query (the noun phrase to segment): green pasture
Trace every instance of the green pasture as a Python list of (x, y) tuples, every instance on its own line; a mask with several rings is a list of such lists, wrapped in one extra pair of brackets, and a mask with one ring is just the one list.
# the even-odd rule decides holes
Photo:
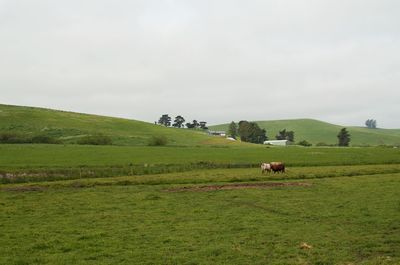
[[(400, 264), (400, 165), (389, 165), (324, 166), (312, 167), (290, 167), (286, 174), (261, 174), (258, 169), (228, 169), (200, 170), (160, 175), (130, 176), (111, 178), (0, 185), (0, 264), (220, 264)], [(303, 186), (283, 186), (264, 188), (248, 188), (228, 190), (192, 191), (192, 187), (216, 186), (242, 183), (249, 184), (293, 183), (295, 181)], [(308, 247), (302, 248), (304, 242)]]
[(92, 146), (70, 145), (20, 144), (2, 144), (0, 148), (0, 183), (55, 180), (94, 177), (105, 177), (176, 172), (200, 169), (225, 168), (249, 168), (254, 167), (258, 168), (261, 162), (284, 161), (288, 167), (299, 166), (387, 164), (400, 164), (400, 149), (394, 148), (373, 147), (369, 148), (328, 148), (272, 147), (262, 146), (258, 148), (248, 147), (152, 147), (130, 146)]
[[(209, 136), (199, 131), (166, 128), (153, 124), (131, 120), (35, 108), (0, 105), (0, 132), (15, 132), (26, 135), (46, 135), (61, 140), (65, 144), (0, 144), (0, 264), (256, 264), (400, 264), (400, 148), (382, 147), (274, 147), (229, 141), (222, 138)], [(319, 142), (334, 143), (340, 127), (310, 120), (268, 122), (264, 124), (270, 137), (283, 128), (295, 131), (296, 141), (305, 139), (313, 143)], [(399, 131), (350, 127), (352, 144), (389, 145), (399, 143)], [(93, 134), (109, 135), (116, 145), (98, 146), (70, 144), (78, 139)], [(286, 165), (286, 173), (260, 174), (260, 162), (283, 161)], [(148, 140), (157, 135), (167, 136), (168, 146), (147, 146)]]
[[(278, 132), (284, 129), (295, 132), (295, 142), (298, 142), (302, 140), (306, 140), (311, 143), (316, 144), (322, 142), (328, 144), (337, 144), (337, 135), (341, 128), (346, 127), (351, 135), (351, 145), (368, 145), (372, 146), (377, 145), (400, 145), (400, 129), (369, 129), (365, 127), (347, 126), (342, 126), (311, 119), (297, 119), (295, 120), (283, 120), (261, 121), (257, 121), (258, 125), (262, 128), (266, 129), (267, 135), (270, 139), (274, 139)], [(222, 125), (211, 126), (212, 129), (219, 130), (228, 130), (229, 124), (220, 124)]]
[(44, 166), (68, 166), (91, 165), (112, 165), (133, 163), (162, 164), (182, 164), (203, 161), (222, 163), (258, 163), (266, 161), (284, 161), (289, 165), (326, 165), (400, 163), (400, 148), (373, 147), (369, 148), (325, 148), (281, 147), (242, 148), (214, 147), (155, 147), (125, 146), (91, 146), (69, 145), (23, 144), (2, 144), (0, 148), (0, 168), (14, 168)]

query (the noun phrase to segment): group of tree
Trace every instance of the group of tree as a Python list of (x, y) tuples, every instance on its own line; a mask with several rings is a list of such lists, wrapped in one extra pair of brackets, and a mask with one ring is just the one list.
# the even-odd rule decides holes
[(276, 139), (279, 140), (288, 140), (288, 141), (293, 143), (294, 141), (294, 132), (292, 131), (286, 131), (286, 129), (281, 130), (283, 131), (279, 131), (278, 135), (276, 135)]
[(238, 130), (237, 130), (241, 140), (242, 141), (253, 143), (257, 143), (261, 144), (268, 139), (266, 135), (266, 130), (259, 127), (257, 123), (253, 122), (244, 121), (240, 121), (239, 123)]
[(368, 119), (367, 121), (366, 119), (365, 125), (369, 128), (373, 129), (377, 128), (377, 124), (376, 120), (372, 119)]
[[(257, 143), (261, 144), (268, 139), (265, 129), (260, 128), (256, 122), (251, 122), (243, 120), (237, 124), (233, 121), (229, 124), (228, 131), (227, 135), (235, 139), (240, 136), (241, 141), (253, 143)], [(174, 122), (172, 126), (178, 128), (182, 128), (184, 127), (196, 129), (197, 128), (204, 129), (208, 129), (206, 125), (207, 123), (203, 121), (199, 122), (196, 120), (194, 120), (185, 124), (185, 119), (181, 115), (175, 116)], [(346, 128), (342, 128), (337, 136), (338, 140), (338, 146), (349, 146), (350, 140), (350, 134)], [(276, 140), (287, 140), (293, 143), (294, 141), (294, 132), (283, 129), (276, 136)], [(171, 118), (168, 114), (164, 114), (159, 118), (158, 124), (163, 125), (167, 127), (171, 126)], [(370, 128), (376, 128), (376, 120), (370, 119), (366, 121), (366, 125)], [(309, 146), (309, 142), (304, 141), (299, 142), (300, 145)]]
[[(184, 128), (185, 126), (188, 128), (195, 128), (193, 129), (199, 128), (205, 130), (209, 128), (205, 125), (208, 123), (204, 121), (198, 122), (197, 120), (193, 120), (191, 123), (189, 122), (185, 124), (185, 119), (181, 115), (177, 115), (179, 116), (176, 116), (173, 123), (172, 122), (172, 127), (179, 128)], [(171, 126), (171, 117), (167, 114), (163, 114), (159, 119), (157, 123), (164, 126), (169, 127)]]
[(197, 120), (193, 120), (193, 122), (191, 123), (186, 123), (186, 127), (190, 129), (195, 128), (193, 129), (199, 128), (205, 130), (206, 130), (209, 128), (205, 125), (208, 123), (203, 121), (199, 122)]

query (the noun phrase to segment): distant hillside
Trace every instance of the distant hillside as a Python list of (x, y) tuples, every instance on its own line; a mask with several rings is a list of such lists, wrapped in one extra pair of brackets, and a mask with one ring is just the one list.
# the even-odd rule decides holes
[[(292, 120), (256, 121), (260, 127), (266, 129), (268, 138), (273, 140), (281, 129), (292, 130), (295, 132), (295, 141), (297, 142), (302, 140), (306, 140), (314, 144), (322, 142), (329, 144), (333, 144), (337, 143), (337, 134), (341, 128), (346, 127), (351, 135), (351, 145), (400, 145), (400, 129), (370, 129), (362, 127), (351, 127), (336, 125), (312, 119), (296, 119)], [(222, 124), (220, 125), (210, 126), (211, 129), (216, 130), (227, 130), (229, 125), (227, 124)]]
[(60, 140), (64, 143), (73, 143), (84, 136), (98, 134), (109, 136), (112, 138), (114, 144), (123, 145), (146, 145), (151, 137), (162, 135), (168, 137), (168, 145), (177, 145), (190, 146), (202, 144), (210, 145), (241, 144), (239, 143), (233, 143), (228, 140), (210, 136), (203, 132), (193, 130), (169, 128), (140, 121), (77, 113), (47, 109), (40, 108), (5, 105), (0, 104), (0, 132), (14, 132), (25, 135), (46, 135)]

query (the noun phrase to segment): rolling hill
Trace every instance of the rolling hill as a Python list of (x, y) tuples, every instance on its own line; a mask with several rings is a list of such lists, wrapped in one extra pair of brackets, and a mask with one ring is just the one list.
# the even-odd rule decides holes
[[(295, 141), (297, 142), (302, 140), (306, 140), (313, 144), (322, 143), (333, 144), (337, 143), (337, 134), (341, 128), (346, 127), (351, 135), (351, 145), (400, 145), (400, 129), (370, 129), (362, 127), (351, 127), (336, 125), (312, 119), (295, 119), (291, 120), (256, 121), (260, 127), (266, 129), (269, 139), (275, 139), (275, 135), (277, 135), (280, 130), (285, 129), (294, 131), (295, 135)], [(229, 124), (222, 124), (220, 125), (210, 126), (211, 129), (216, 130), (228, 130)]]
[(79, 139), (88, 135), (102, 134), (111, 137), (114, 144), (121, 145), (147, 145), (151, 137), (161, 135), (167, 137), (168, 141), (168, 145), (187, 146), (202, 145), (223, 145), (228, 144), (241, 145), (219, 137), (213, 137), (201, 131), (182, 129), (168, 128), (150, 123), (134, 120), (101, 116), (48, 109), (32, 107), (6, 105), (0, 104), (0, 132), (11, 132), (26, 135), (44, 135), (52, 137), (64, 143), (74, 143)]
[[(258, 146), (251, 144), (230, 141), (223, 138), (210, 136), (202, 131), (182, 129), (168, 128), (150, 123), (134, 120), (79, 113), (32, 107), (6, 105), (0, 104), (0, 132), (13, 132), (29, 136), (40, 135), (45, 135), (59, 140), (63, 143), (74, 143), (86, 136), (99, 134), (109, 136), (115, 145), (147, 145), (152, 136), (165, 136), (168, 140), (168, 145), (177, 146), (218, 145), (245, 145)], [(314, 144), (322, 142), (328, 144), (335, 144), (337, 140), (336, 136), (342, 126), (311, 119), (290, 120), (257, 121), (261, 128), (265, 128), (270, 139), (274, 139), (280, 129), (294, 130), (296, 142), (306, 140)], [(351, 145), (400, 145), (400, 129), (371, 129), (360, 127), (347, 127), (351, 135)], [(209, 127), (214, 130), (227, 130), (229, 124), (222, 124)]]

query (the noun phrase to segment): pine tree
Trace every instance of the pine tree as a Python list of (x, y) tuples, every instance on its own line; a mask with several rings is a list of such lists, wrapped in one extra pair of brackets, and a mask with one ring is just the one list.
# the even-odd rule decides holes
[(338, 145), (341, 146), (349, 146), (350, 139), (350, 135), (346, 128), (342, 128), (337, 136), (338, 138)]
[(376, 120), (372, 119), (368, 119), (367, 121), (366, 119), (365, 125), (369, 128), (373, 128), (373, 129), (377, 127), (377, 123)]

